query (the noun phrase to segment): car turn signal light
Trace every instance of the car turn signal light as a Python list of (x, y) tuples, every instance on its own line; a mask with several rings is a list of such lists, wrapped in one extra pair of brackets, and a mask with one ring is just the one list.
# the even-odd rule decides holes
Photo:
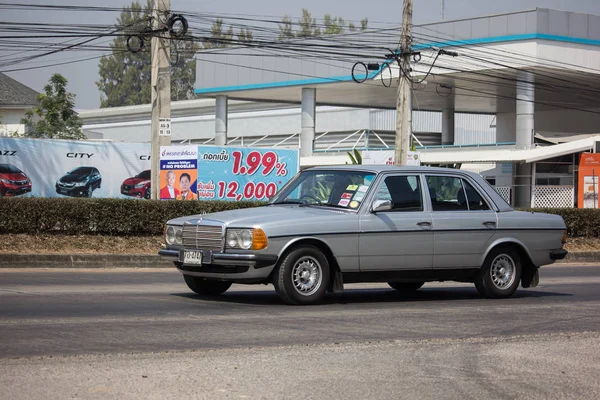
[(566, 228), (563, 232), (563, 234), (562, 238), (561, 243), (564, 244), (567, 242), (567, 232)]
[(253, 231), (253, 235), (252, 250), (261, 250), (267, 248), (268, 240), (267, 242), (267, 237), (263, 230), (258, 228), (254, 228)]

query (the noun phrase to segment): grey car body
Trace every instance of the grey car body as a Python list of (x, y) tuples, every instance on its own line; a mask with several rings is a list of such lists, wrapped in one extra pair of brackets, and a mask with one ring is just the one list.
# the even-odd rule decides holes
[[(319, 301), (326, 291), (341, 292), (344, 283), (382, 281), (401, 291), (417, 290), (424, 282), (450, 280), (475, 283), (480, 293), (489, 297), (509, 297), (519, 284), (524, 287), (536, 286), (539, 278), (538, 268), (565, 257), (567, 253), (563, 248), (566, 228), (562, 217), (550, 214), (514, 211), (480, 175), (460, 170), (442, 168), (351, 165), (335, 167), (314, 167), (302, 171), (265, 206), (177, 218), (167, 222), (167, 226), (182, 229), (180, 244), (170, 244), (158, 253), (175, 262), (191, 289), (199, 293), (218, 294), (228, 288), (230, 283), (273, 283), (281, 297), (288, 303), (301, 304)], [(338, 173), (368, 174), (373, 179), (365, 190), (354, 184), (346, 187), (354, 190), (341, 196), (356, 196), (357, 190), (362, 190), (360, 202), (339, 200), (339, 204), (350, 204), (352, 208), (323, 204), (306, 196), (302, 204), (286, 204), (280, 196), (303, 179), (302, 174), (324, 175)], [(231, 249), (226, 243), (227, 231), (235, 229), (260, 229), (268, 239), (266, 248), (258, 250)], [(202, 262), (191, 265), (182, 262), (187, 250), (200, 250)], [(404, 189), (396, 194), (392, 193), (393, 182), (403, 183)], [(443, 186), (445, 195), (437, 194), (434, 186), (441, 182)]]

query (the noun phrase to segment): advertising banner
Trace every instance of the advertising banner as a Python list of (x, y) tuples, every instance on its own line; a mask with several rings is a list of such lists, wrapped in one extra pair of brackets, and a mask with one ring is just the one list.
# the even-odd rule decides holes
[(160, 200), (197, 200), (196, 190), (198, 171), (198, 149), (197, 145), (191, 145), (187, 146), (164, 146), (160, 148)]
[[(95, 142), (67, 140), (32, 139), (14, 138), (0, 138), (0, 172), (0, 187), (0, 195), (10, 196), (63, 197), (146, 197), (146, 190), (128, 191), (123, 189), (125, 181), (150, 169), (150, 144), (129, 144), (106, 142)], [(135, 179), (134, 186), (145, 180)]]
[(197, 194), (199, 200), (230, 200), (234, 201), (247, 200), (268, 200), (299, 171), (299, 154), (298, 150), (259, 148), (204, 146), (198, 146), (198, 171)]
[(600, 153), (582, 153), (580, 157), (578, 177), (578, 208), (599, 208), (598, 195), (598, 176), (600, 173)]
[[(395, 157), (394, 150), (373, 150), (369, 151), (362, 151), (362, 160), (363, 164), (368, 165), (393, 165)], [(407, 165), (411, 165), (420, 166), (420, 152), (415, 152), (409, 151), (407, 154)]]

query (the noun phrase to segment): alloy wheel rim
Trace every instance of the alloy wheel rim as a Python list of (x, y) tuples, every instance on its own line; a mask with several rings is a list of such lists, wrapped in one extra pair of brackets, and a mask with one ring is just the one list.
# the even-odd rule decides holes
[(501, 290), (505, 290), (511, 287), (515, 280), (516, 272), (516, 268), (514, 260), (509, 256), (505, 254), (500, 254), (493, 260), (492, 265), (490, 269), (491, 278), (493, 283), (495, 287)]
[(295, 290), (300, 294), (305, 296), (309, 296), (315, 293), (320, 287), (322, 283), (322, 268), (319, 262), (314, 258), (309, 256), (305, 256), (297, 260), (292, 270), (292, 279)]

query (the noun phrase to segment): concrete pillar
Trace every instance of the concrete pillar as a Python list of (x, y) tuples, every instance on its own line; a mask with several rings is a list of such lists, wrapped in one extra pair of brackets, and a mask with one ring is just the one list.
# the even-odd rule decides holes
[(452, 108), (444, 108), (442, 111), (442, 134), (441, 139), (442, 145), (453, 145), (455, 141), (455, 110)]
[(534, 102), (535, 98), (534, 81), (533, 73), (522, 71), (517, 72), (516, 93), (516, 145), (518, 149), (528, 149), (533, 147), (534, 141)]
[(215, 144), (218, 146), (225, 146), (227, 143), (228, 112), (228, 99), (226, 95), (220, 95), (216, 97), (215, 125)]
[[(534, 77), (532, 73), (523, 71), (517, 72), (516, 92), (517, 96), (516, 105), (516, 149), (526, 149), (533, 148), (534, 144), (534, 102), (535, 98)], [(535, 184), (532, 177), (532, 164), (518, 164), (515, 170), (515, 207), (530, 207), (531, 203), (532, 185)]]
[(310, 156), (313, 154), (315, 135), (316, 102), (316, 89), (312, 88), (302, 88), (301, 120), (300, 151), (300, 156)]

